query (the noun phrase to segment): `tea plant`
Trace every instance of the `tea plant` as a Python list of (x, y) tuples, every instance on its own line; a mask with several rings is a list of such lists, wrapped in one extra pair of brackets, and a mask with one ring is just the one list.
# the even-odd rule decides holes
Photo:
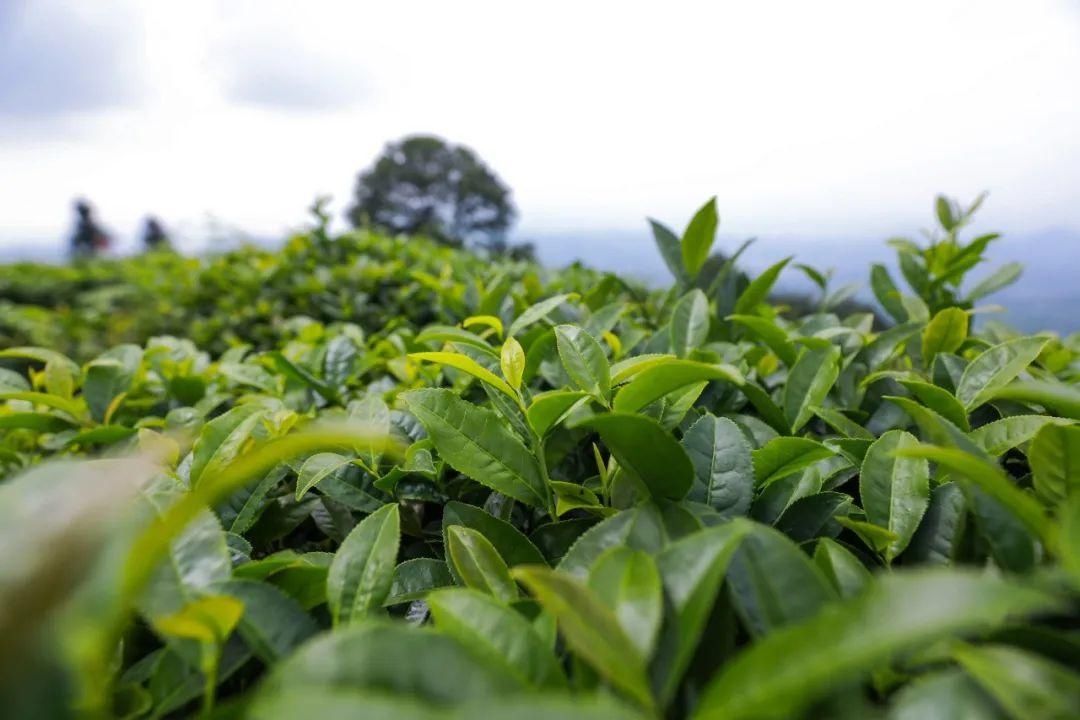
[[(675, 284), (659, 292), (579, 268), (548, 274), (524, 264), (489, 263), (457, 251), (368, 235), (296, 237), (280, 255), (250, 251), (208, 261), (136, 260), (113, 268), (136, 297), (152, 263), (178, 286), (198, 281), (156, 317), (144, 307), (97, 322), (129, 338), (80, 364), (55, 348), (8, 345), (0, 372), (0, 541), (9, 559), (0, 573), (0, 691), (12, 716), (330, 718), (362, 717), (699, 718), (1068, 718), (1080, 710), (1080, 388), (1080, 342), (1050, 334), (1020, 336), (996, 322), (974, 322), (981, 300), (1019, 273), (1008, 265), (971, 286), (967, 278), (997, 236), (961, 237), (976, 210), (940, 198), (928, 246), (896, 239), (903, 290), (884, 265), (871, 268), (870, 287), (895, 324), (876, 330), (872, 314), (836, 315), (850, 288), (830, 290), (828, 274), (786, 259), (751, 279), (737, 271), (737, 258), (711, 259), (718, 217), (710, 200), (680, 235), (654, 221), (655, 240)], [(798, 270), (821, 287), (819, 310), (793, 319), (769, 300), (780, 274)], [(178, 337), (187, 323), (199, 341)]]

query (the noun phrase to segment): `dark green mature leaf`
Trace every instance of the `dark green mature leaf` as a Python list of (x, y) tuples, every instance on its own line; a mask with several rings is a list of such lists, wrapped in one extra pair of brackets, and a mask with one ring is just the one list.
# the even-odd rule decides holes
[(655, 692), (664, 706), (669, 703), (698, 646), (703, 639), (702, 634), (719, 592), (730, 561), (743, 538), (754, 527), (746, 520), (736, 520), (719, 526), (705, 529), (671, 544), (656, 557), (669, 607), (665, 614), (658, 644), (650, 670)]
[(894, 430), (884, 434), (870, 446), (862, 464), (859, 483), (862, 505), (869, 521), (888, 529), (897, 539), (889, 544), (885, 552), (885, 562), (891, 562), (907, 547), (927, 508), (929, 500), (929, 465), (922, 459), (897, 455), (897, 451), (918, 446), (918, 440), (906, 431)]
[(511, 577), (506, 563), (492, 544), (479, 531), (460, 525), (452, 525), (446, 528), (447, 543), (446, 547), (448, 559), (456, 575), (466, 586), (490, 595), (502, 602), (509, 603), (518, 598), (518, 590)]
[(563, 366), (571, 380), (579, 389), (590, 394), (606, 403), (610, 401), (611, 388), (610, 367), (603, 350), (597, 341), (582, 328), (571, 325), (560, 325), (554, 328), (559, 356)]
[(694, 482), (688, 495), (690, 499), (710, 505), (726, 518), (746, 515), (749, 510), (755, 483), (754, 471), (751, 458), (751, 449), (739, 427), (729, 419), (706, 414), (687, 430), (682, 439), (682, 444), (694, 468)]
[(1002, 645), (962, 646), (953, 651), (954, 656), (960, 664), (1007, 712), (1015, 720), (1024, 720), (1028, 718), (1042, 718), (1064, 720), (1075, 717), (1080, 704), (1080, 675), (1066, 667), (1021, 649)]
[(986, 350), (976, 357), (966, 368), (959, 382), (956, 393), (958, 399), (969, 411), (986, 402), (1027, 368), (1038, 356), (1047, 342), (1046, 338), (1034, 337), (1021, 337), (1001, 343)]
[(898, 381), (927, 407), (948, 420), (966, 433), (970, 428), (966, 411), (957, 399), (948, 391), (935, 385), (918, 380), (908, 379), (902, 379)]
[(871, 268), (871, 287), (876, 298), (881, 305), (897, 323), (905, 323), (908, 319), (908, 314), (901, 301), (901, 294), (898, 289), (885, 266), (880, 264), (874, 264)]
[(992, 399), (1006, 399), (1042, 405), (1064, 417), (1080, 421), (1080, 391), (1073, 387), (1062, 383), (1041, 381), (1017, 381), (1000, 388), (993, 393)]
[(667, 536), (662, 517), (655, 505), (645, 504), (619, 513), (586, 530), (570, 548), (556, 568), (561, 572), (583, 579), (587, 577), (589, 570), (599, 557), (609, 548), (624, 546), (656, 553), (665, 543)]
[(683, 358), (702, 345), (707, 340), (710, 324), (710, 316), (708, 300), (702, 290), (695, 288), (682, 297), (676, 304), (672, 312), (669, 328), (672, 353), (678, 357)]
[(967, 502), (961, 489), (955, 482), (948, 482), (937, 486), (931, 492), (928, 507), (904, 554), (905, 561), (919, 562), (934, 565), (951, 565), (954, 559), (963, 534), (965, 513), (967, 509)]
[(568, 646), (600, 675), (646, 709), (653, 710), (654, 704), (646, 674), (645, 662), (633, 640), (626, 635), (614, 613), (584, 584), (570, 576), (539, 566), (522, 566), (513, 571), (513, 577), (523, 584), (542, 606), (556, 618)]
[(820, 407), (839, 376), (840, 350), (832, 345), (826, 348), (808, 348), (804, 350), (790, 371), (783, 393), (783, 411), (793, 433), (798, 432), (813, 415), (813, 407)]
[(387, 606), (423, 599), (433, 590), (455, 584), (446, 562), (432, 558), (416, 558), (401, 563), (396, 567), (388, 596), (384, 603)]
[(254, 580), (232, 579), (214, 586), (215, 592), (235, 597), (243, 603), (244, 609), (238, 625), (238, 631), (253, 652), (265, 663), (271, 665), (286, 657), (305, 641), (317, 633), (318, 627), (312, 618), (292, 599), (270, 584)]
[(797, 472), (820, 460), (835, 455), (834, 451), (812, 439), (799, 437), (778, 437), (771, 440), (759, 449), (752, 451), (752, 459), (755, 477), (758, 486), (766, 486), (777, 480)]
[(965, 481), (974, 485), (999, 503), (1025, 525), (1029, 531), (1051, 548), (1055, 541), (1052, 523), (1036, 500), (1015, 486), (997, 465), (958, 449), (926, 445), (898, 449), (897, 453), (911, 457), (921, 457), (954, 471)]
[(687, 280), (687, 274), (683, 264), (682, 251), (680, 239), (673, 231), (657, 221), (649, 219), (654, 239), (661, 256), (676, 282), (684, 284)]
[(1028, 450), (1028, 460), (1032, 471), (1035, 488), (1038, 494), (1052, 504), (1056, 504), (1077, 493), (1080, 488), (1080, 428), (1053, 424), (1047, 424), (1037, 432)]
[(863, 563), (849, 550), (837, 542), (829, 538), (820, 538), (817, 542), (813, 557), (814, 563), (829, 580), (842, 598), (850, 598), (861, 592), (872, 580), (872, 576)]
[(547, 491), (536, 459), (492, 411), (465, 402), (448, 390), (438, 389), (409, 391), (402, 396), (412, 412), (424, 425), (441, 456), (451, 467), (486, 486), (527, 504), (542, 506), (546, 504)]
[(316, 392), (328, 401), (337, 403), (341, 399), (338, 390), (326, 382), (312, 374), (309, 370), (294, 362), (280, 352), (272, 352), (267, 355), (280, 373), (307, 387)]
[(716, 198), (713, 197), (695, 213), (683, 234), (681, 242), (681, 251), (684, 268), (691, 278), (695, 278), (708, 256), (714, 240), (717, 227), (719, 220), (716, 205)]
[(509, 566), (521, 564), (544, 564), (543, 556), (533, 543), (519, 530), (508, 522), (495, 517), (479, 508), (452, 500), (443, 507), (443, 526), (444, 534), (449, 527), (457, 525), (473, 529), (481, 533), (494, 547)]
[(1048, 611), (1059, 606), (1059, 600), (1041, 590), (986, 574), (954, 570), (927, 570), (882, 576), (856, 597), (827, 607), (805, 621), (777, 631), (751, 646), (720, 671), (707, 688), (694, 715), (697, 720), (731, 718), (786, 718), (798, 715), (799, 711), (840, 685), (848, 685), (898, 654), (940, 639), (984, 630), (1008, 617)]
[(517, 676), (523, 685), (548, 688), (564, 687), (566, 682), (555, 655), (524, 616), (487, 594), (470, 589), (454, 588), (438, 590), (428, 595), (427, 601), (438, 629), (456, 639), (464, 645), (502, 665), (508, 673)]
[(393, 579), (399, 543), (399, 513), (397, 504), (389, 504), (366, 518), (352, 530), (335, 555), (327, 576), (327, 599), (335, 622), (344, 625), (358, 621), (381, 608), (389, 593)]
[(1047, 424), (1065, 424), (1070, 421), (1043, 415), (1016, 415), (986, 424), (969, 433), (971, 440), (989, 455), (996, 457), (1031, 440)]
[[(361, 691), (378, 695), (395, 695), (443, 705), (474, 699), (486, 699), (521, 691), (525, 687), (521, 681), (484, 657), (471, 651), (454, 638), (429, 628), (375, 621), (327, 632), (313, 639), (277, 667), (259, 692), (269, 705), (278, 693), (296, 689), (318, 689), (325, 693), (341, 690)], [(304, 716), (311, 714), (311, 709), (305, 709)]]
[(839, 596), (821, 572), (798, 546), (783, 534), (767, 526), (755, 524), (746, 534), (731, 561), (727, 574), (728, 586), (735, 609), (749, 632), (755, 636), (763, 636), (784, 626), (804, 620)]
[(626, 547), (617, 547), (610, 549), (600, 556), (590, 570), (588, 585), (595, 595), (614, 612), (615, 616), (626, 635), (635, 645), (643, 658), (649, 658), (652, 653), (660, 627), (663, 609), (663, 600), (660, 575), (653, 557), (645, 552)]
[(694, 469), (683, 447), (653, 419), (644, 416), (617, 412), (592, 417), (579, 424), (597, 431), (622, 468), (632, 473), (644, 483), (653, 498), (678, 500), (684, 497), (693, 483)]

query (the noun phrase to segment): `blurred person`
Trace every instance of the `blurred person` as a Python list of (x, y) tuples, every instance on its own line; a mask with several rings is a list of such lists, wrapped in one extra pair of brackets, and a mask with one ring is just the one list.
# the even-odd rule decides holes
[(158, 218), (154, 216), (148, 216), (145, 222), (143, 234), (143, 245), (146, 252), (171, 249), (171, 243), (167, 233)]
[(107, 250), (112, 240), (106, 231), (99, 225), (94, 217), (93, 210), (89, 202), (84, 199), (80, 199), (75, 202), (76, 219), (75, 230), (71, 239), (71, 254), (73, 258), (80, 259), (91, 258)]

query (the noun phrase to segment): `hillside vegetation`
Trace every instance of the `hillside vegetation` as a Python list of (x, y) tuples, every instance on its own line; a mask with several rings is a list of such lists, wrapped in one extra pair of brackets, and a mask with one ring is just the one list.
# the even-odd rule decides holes
[[(674, 276), (670, 289), (653, 290), (578, 266), (559, 271), (483, 257), (429, 242), (358, 231), (331, 238), (321, 226), (290, 239), (281, 251), (245, 249), (203, 260), (163, 254), (70, 267), (13, 266), (0, 269), (0, 570), (0, 701), (10, 717), (421, 718), (1073, 718), (1080, 703), (1080, 340), (972, 322), (985, 298), (1017, 275), (1008, 265), (973, 287), (963, 281), (997, 236), (966, 237), (975, 208), (938, 199), (936, 232), (927, 242), (894, 241), (903, 281), (876, 265), (867, 278), (890, 323), (838, 310), (848, 295), (818, 270), (786, 259), (751, 279), (713, 252), (716, 206), (708, 202), (680, 234), (654, 222), (659, 258)], [(770, 298), (781, 272), (804, 272), (821, 287), (814, 309), (792, 314)]]

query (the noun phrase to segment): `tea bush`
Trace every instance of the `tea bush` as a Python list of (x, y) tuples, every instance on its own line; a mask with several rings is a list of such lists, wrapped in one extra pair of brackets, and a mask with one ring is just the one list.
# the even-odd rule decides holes
[[(559, 272), (487, 260), (427, 243), (358, 233), (331, 240), (322, 228), (292, 239), (280, 253), (247, 249), (205, 261), (159, 256), (56, 270), (56, 286), (33, 288), (27, 269), (0, 273), (11, 310), (0, 372), (0, 547), (0, 690), (12, 717), (485, 718), (1068, 718), (1080, 710), (1080, 388), (1080, 341), (1048, 334), (1021, 336), (994, 322), (973, 323), (983, 298), (1018, 274), (1008, 265), (974, 286), (964, 281), (997, 236), (962, 239), (976, 209), (939, 198), (938, 229), (926, 245), (894, 240), (905, 288), (881, 265), (870, 269), (871, 288), (894, 324), (878, 331), (870, 313), (835, 314), (848, 292), (830, 290), (827, 274), (784, 260), (752, 279), (710, 256), (717, 224), (715, 203), (706, 203), (680, 235), (654, 222), (655, 241), (675, 283), (659, 292), (578, 267)], [(779, 275), (798, 268), (822, 287), (818, 310), (790, 319), (769, 298)], [(23, 337), (46, 338), (46, 345), (15, 345)], [(123, 342), (96, 353), (102, 337)]]

